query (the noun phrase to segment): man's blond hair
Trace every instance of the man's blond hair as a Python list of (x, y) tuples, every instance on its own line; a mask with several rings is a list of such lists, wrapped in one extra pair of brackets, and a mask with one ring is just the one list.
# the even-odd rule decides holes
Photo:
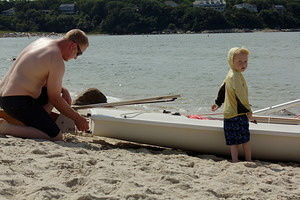
[(78, 43), (78, 45), (89, 46), (89, 43), (87, 35), (81, 30), (79, 29), (73, 29), (69, 31), (63, 36), (64, 39)]

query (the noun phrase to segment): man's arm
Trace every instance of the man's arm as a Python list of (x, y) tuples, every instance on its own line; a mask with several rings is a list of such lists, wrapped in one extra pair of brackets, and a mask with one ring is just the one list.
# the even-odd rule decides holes
[[(74, 121), (78, 130), (83, 131), (87, 131), (89, 128), (87, 120), (83, 117), (71, 107), (68, 101), (70, 101), (69, 92), (66, 90), (62, 88), (62, 81), (65, 69), (65, 67), (63, 61), (59, 61), (50, 67), (50, 68), (47, 81), (47, 89), (49, 101), (58, 111), (68, 117)], [(63, 98), (68, 98), (66, 99)]]
[(62, 87), (61, 94), (63, 99), (70, 105), (71, 105), (72, 101), (71, 97), (69, 92), (66, 88)]

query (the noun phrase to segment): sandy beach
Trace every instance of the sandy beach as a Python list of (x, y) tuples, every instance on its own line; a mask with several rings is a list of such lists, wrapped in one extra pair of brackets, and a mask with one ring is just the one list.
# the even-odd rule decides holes
[(131, 200), (146, 199), (152, 200), (159, 199), (163, 200), (170, 199), (245, 199), (249, 200), (262, 199), (300, 199), (300, 164), (292, 163), (275, 163), (260, 161), (231, 163), (229, 159), (208, 155), (189, 154), (183, 151), (136, 144), (118, 140), (89, 135), (80, 135), (66, 134), (66, 141), (54, 142), (40, 140), (24, 139), (0, 135), (0, 166), (1, 170), (0, 181), (0, 199), (36, 199), (40, 200), (47, 199), (95, 200), (110, 199), (127, 199)]

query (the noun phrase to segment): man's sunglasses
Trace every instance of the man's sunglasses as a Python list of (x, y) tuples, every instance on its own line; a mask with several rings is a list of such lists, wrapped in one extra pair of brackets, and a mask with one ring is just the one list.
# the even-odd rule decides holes
[(77, 53), (77, 57), (83, 54), (82, 53), (82, 52), (77, 42), (73, 40), (73, 42), (77, 44), (77, 48), (78, 52)]

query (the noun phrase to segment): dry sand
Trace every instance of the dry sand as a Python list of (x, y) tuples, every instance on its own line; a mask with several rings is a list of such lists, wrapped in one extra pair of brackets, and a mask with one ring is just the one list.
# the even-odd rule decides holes
[(247, 200), (262, 199), (300, 199), (300, 165), (295, 163), (274, 163), (261, 161), (233, 163), (226, 159), (210, 155), (189, 155), (185, 152), (178, 150), (153, 147), (95, 136), (76, 136), (68, 134), (66, 142), (53, 142), (42, 140), (23, 139), (0, 135), (0, 199), (11, 199), (15, 200), (24, 199), (28, 200), (32, 199), (41, 200), (45, 199), (84, 200), (127, 199), (133, 200), (142, 199), (160, 200), (202, 199), (206, 200), (215, 199), (243, 199)]

